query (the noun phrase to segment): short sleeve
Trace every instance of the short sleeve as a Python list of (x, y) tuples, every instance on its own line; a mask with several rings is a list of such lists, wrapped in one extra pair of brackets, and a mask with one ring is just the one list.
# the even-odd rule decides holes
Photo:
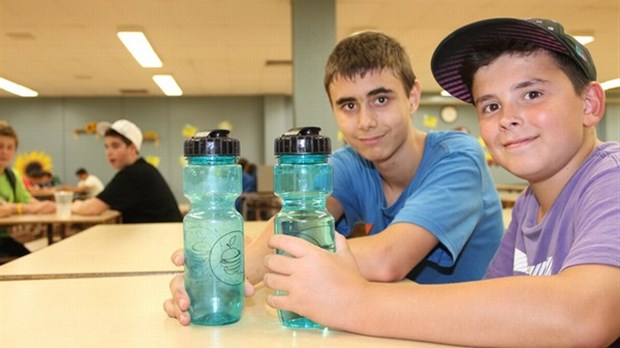
[(466, 153), (457, 151), (445, 157), (428, 169), (414, 194), (410, 195), (400, 212), (395, 217), (392, 223), (406, 222), (415, 224), (424, 228), (434, 235), (446, 249), (437, 248), (428, 259), (441, 266), (448, 267), (453, 264), (478, 224), (484, 211), (483, 202), (483, 194), (482, 173), (474, 158)]
[(579, 198), (579, 208), (576, 212), (573, 226), (575, 235), (573, 244), (565, 260), (562, 269), (579, 264), (600, 264), (620, 267), (620, 172), (617, 166), (598, 174), (596, 178), (596, 184), (588, 185), (588, 189)]

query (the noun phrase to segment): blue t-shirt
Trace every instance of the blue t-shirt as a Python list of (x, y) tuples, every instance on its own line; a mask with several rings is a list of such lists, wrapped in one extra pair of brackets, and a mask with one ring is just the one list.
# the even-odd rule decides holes
[(439, 245), (409, 273), (408, 278), (419, 283), (447, 283), (481, 279), (496, 251), (503, 233), (502, 210), (499, 198), (481, 147), (475, 138), (463, 132), (440, 131), (427, 133), (423, 157), (415, 176), (401, 195), (391, 206), (387, 206), (381, 178), (371, 162), (363, 158), (348, 146), (333, 153), (334, 175), (334, 197), (343, 205), (344, 213), (335, 228), (347, 237), (356, 224), (371, 224), (370, 234), (379, 233), (393, 223), (411, 223), (423, 227), (438, 239)]

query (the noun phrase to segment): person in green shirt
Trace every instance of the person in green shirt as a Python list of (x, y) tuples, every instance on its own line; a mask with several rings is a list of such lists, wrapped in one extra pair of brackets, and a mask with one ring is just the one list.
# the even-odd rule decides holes
[[(5, 122), (0, 121), (0, 219), (9, 215), (26, 213), (30, 214), (49, 213), (55, 212), (56, 208), (54, 201), (40, 201), (32, 197), (25, 187), (20, 174), (9, 166), (11, 162), (18, 146), (18, 138), (14, 129)], [(28, 249), (10, 236), (7, 227), (0, 227), (0, 257), (17, 257), (25, 255), (29, 253)]]

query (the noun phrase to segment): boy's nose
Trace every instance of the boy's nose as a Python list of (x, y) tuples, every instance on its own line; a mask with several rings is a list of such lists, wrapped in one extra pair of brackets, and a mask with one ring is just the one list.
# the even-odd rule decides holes
[(358, 127), (361, 129), (367, 129), (376, 126), (377, 116), (375, 112), (370, 108), (364, 107), (361, 111), (358, 120)]

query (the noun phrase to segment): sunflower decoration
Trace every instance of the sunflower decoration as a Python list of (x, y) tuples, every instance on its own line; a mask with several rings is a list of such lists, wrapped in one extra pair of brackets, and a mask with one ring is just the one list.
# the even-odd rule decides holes
[(76, 128), (74, 131), (74, 137), (77, 139), (81, 133), (90, 134), (96, 134), (97, 126), (97, 122), (90, 122), (86, 124), (81, 128)]
[(42, 151), (36, 151), (36, 150), (29, 153), (22, 153), (18, 155), (14, 162), (14, 166), (18, 171), (22, 177), (26, 177), (26, 168), (31, 167), (37, 164), (44, 171), (51, 173), (53, 168), (52, 159), (51, 157)]

